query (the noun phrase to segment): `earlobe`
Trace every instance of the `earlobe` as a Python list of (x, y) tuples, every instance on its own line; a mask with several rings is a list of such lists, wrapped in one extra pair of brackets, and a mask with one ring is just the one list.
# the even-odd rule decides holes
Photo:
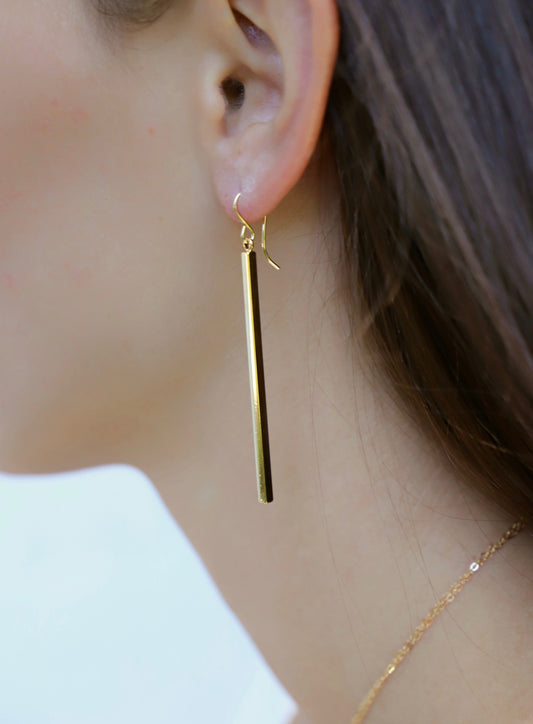
[[(214, 41), (220, 49), (217, 73), (211, 73), (209, 95), (217, 91), (225, 101), (210, 107), (205, 118), (209, 125), (207, 151), (215, 188), (220, 202), (230, 217), (234, 218), (233, 203), (237, 193), (241, 193), (240, 209), (252, 223), (271, 212), (301, 178), (315, 149), (321, 131), (338, 44), (338, 21), (335, 0), (236, 0), (228, 4), (233, 21), (217, 27)], [(217, 89), (211, 87), (216, 77)]]

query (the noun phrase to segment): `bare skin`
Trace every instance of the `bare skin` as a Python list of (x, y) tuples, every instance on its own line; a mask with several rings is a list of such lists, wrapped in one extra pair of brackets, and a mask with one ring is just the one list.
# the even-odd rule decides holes
[[(43, 473), (117, 462), (133, 464), (146, 472), (208, 566), (218, 586), (301, 708), (300, 722), (348, 722), (369, 687), (436, 600), (513, 521), (472, 491), (391, 399), (378, 369), (364, 346), (349, 338), (343, 300), (336, 291), (335, 263), (341, 229), (330, 211), (336, 184), (313, 159), (339, 37), (333, 0), (250, 0), (233, 6), (268, 34), (271, 41), (254, 47), (246, 40), (226, 1), (204, 0), (173, 8), (157, 23), (132, 35), (106, 32), (87, 2), (67, 0), (25, 3), (23, 7), (0, 0), (0, 75), (5, 107), (1, 119), (0, 240), (0, 324), (4, 342), (0, 365), (0, 467), (7, 472)], [(532, 537), (522, 532), (486, 565), (415, 649), (380, 696), (368, 722), (460, 722), (464, 724), (520, 724), (533, 720)], [(275, 502), (263, 507), (256, 500), (240, 271), (240, 228), (230, 208), (236, 192), (243, 191), (242, 213), (253, 223), (269, 213), (269, 251), (282, 268), (279, 273), (259, 263)], [(221, 80), (239, 74), (247, 90), (243, 107), (228, 112), (219, 89)]]

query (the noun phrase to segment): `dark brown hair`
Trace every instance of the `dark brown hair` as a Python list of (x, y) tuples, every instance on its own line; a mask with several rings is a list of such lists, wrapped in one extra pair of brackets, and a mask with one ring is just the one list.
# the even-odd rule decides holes
[[(341, 24), (341, 41), (323, 133), (334, 156), (341, 190), (340, 211), (344, 229), (344, 246), (339, 273), (354, 314), (355, 330), (384, 365), (396, 397), (470, 481), (511, 513), (533, 521), (533, 11), (532, 0), (483, 0), (452, 2), (448, 0), (337, 0)], [(135, 25), (155, 21), (169, 6), (172, 0), (97, 0), (100, 13)]]
[(469, 3), (440, 0), (338, 0), (341, 23), (341, 44), (328, 106), (325, 132), (333, 151), (341, 189), (341, 216), (345, 230), (341, 274), (352, 307), (357, 308), (357, 331), (384, 364), (396, 396), (469, 479), (512, 514), (533, 520), (533, 7), (531, 0), (478, 0)]

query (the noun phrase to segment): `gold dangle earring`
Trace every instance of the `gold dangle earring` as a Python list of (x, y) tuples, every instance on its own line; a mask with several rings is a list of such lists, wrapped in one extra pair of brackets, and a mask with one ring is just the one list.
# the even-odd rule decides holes
[[(255, 457), (259, 503), (269, 503), (273, 501), (273, 494), (267, 416), (259, 302), (256, 256), (254, 249), (255, 232), (238, 211), (238, 203), (241, 193), (235, 197), (233, 207), (236, 215), (243, 225), (241, 235), (243, 242), (242, 263), (246, 326), (249, 366)], [(267, 217), (264, 216), (262, 228), (262, 247), (267, 260), (276, 270), (281, 269), (269, 256), (266, 247), (266, 225)]]

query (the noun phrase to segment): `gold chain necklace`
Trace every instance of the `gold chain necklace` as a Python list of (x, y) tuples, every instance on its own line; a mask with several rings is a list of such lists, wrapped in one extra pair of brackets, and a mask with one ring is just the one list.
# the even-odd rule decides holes
[(361, 724), (366, 717), (374, 702), (386, 682), (395, 671), (407, 655), (430, 627), (436, 618), (455, 598), (464, 586), (468, 582), (487, 560), (491, 558), (495, 552), (502, 548), (504, 544), (518, 534), (525, 526), (525, 522), (521, 520), (515, 524), (500, 538), (498, 542), (490, 545), (480, 558), (472, 562), (467, 572), (443, 595), (418, 626), (394, 657), (392, 661), (372, 687), (352, 719), (351, 724)]

